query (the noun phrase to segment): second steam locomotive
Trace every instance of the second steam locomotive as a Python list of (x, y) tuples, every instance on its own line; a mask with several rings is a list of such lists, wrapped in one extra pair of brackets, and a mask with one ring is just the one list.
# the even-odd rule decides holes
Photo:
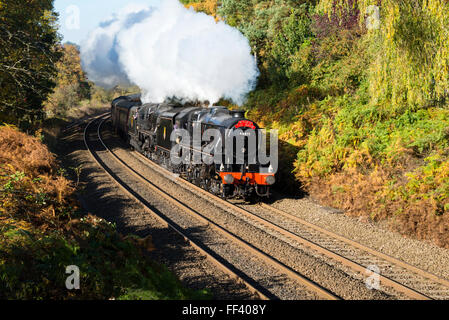
[[(215, 107), (207, 108), (173, 102), (168, 102), (157, 104), (141, 104), (140, 95), (121, 96), (112, 102), (111, 113), (112, 125), (115, 130), (120, 133), (135, 150), (187, 180), (214, 194), (227, 198), (242, 198), (246, 200), (270, 196), (270, 188), (275, 184), (275, 173), (270, 163), (262, 163), (258, 157), (259, 149), (263, 139), (256, 132), (259, 128), (256, 123), (246, 119), (243, 111), (231, 111), (224, 107)], [(217, 133), (212, 145), (208, 140), (195, 143), (195, 139), (189, 139), (197, 134), (204, 135), (210, 129)], [(192, 161), (196, 158), (205, 159), (206, 156), (215, 161)], [(225, 149), (231, 139), (230, 154)], [(179, 156), (179, 161), (174, 161), (174, 155)], [(183, 135), (177, 133), (182, 131)]]

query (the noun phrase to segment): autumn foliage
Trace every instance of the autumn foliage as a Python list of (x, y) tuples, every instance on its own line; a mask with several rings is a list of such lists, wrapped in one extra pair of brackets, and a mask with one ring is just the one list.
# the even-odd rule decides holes
[(199, 12), (203, 12), (207, 14), (211, 15), (216, 18), (217, 18), (217, 10), (218, 4), (216, 0), (181, 0), (182, 3), (188, 8), (192, 8), (197, 11)]
[[(0, 299), (111, 299), (179, 299), (208, 297), (206, 292), (192, 292), (183, 288), (178, 281), (166, 268), (155, 263), (147, 257), (147, 253), (155, 249), (150, 237), (144, 239), (131, 235), (124, 237), (117, 232), (113, 224), (89, 214), (85, 215), (80, 211), (74, 193), (74, 185), (66, 177), (66, 172), (58, 166), (54, 156), (38, 138), (27, 135), (12, 127), (4, 126), (0, 128)], [(73, 291), (67, 290), (65, 283), (67, 277), (66, 266), (77, 265), (81, 272), (81, 289)]]
[(76, 45), (69, 44), (65, 44), (60, 51), (63, 53), (61, 60), (56, 63), (57, 74), (54, 80), (55, 80), (56, 86), (53, 93), (48, 98), (44, 104), (44, 108), (48, 117), (57, 116), (61, 117), (66, 116), (69, 110), (80, 106), (81, 101), (90, 99), (93, 85), (88, 82), (86, 74), (82, 69), (79, 50)]
[(62, 175), (55, 172), (56, 165), (54, 156), (37, 138), (26, 135), (11, 127), (5, 126), (0, 128), (0, 166), (1, 183), (3, 187), (1, 207), (3, 218), (7, 220), (11, 219), (42, 228), (58, 228), (67, 221), (65, 215), (70, 213), (64, 211), (68, 205), (74, 205), (68, 196), (73, 192), (72, 184)]
[[(387, 221), (392, 228), (410, 236), (431, 241), (441, 246), (449, 247), (449, 109), (448, 1), (442, 0), (378, 0), (321, 0), (317, 1), (297, 0), (220, 0), (217, 9), (218, 18), (237, 28), (247, 37), (256, 56), (261, 73), (257, 89), (249, 95), (246, 105), (248, 116), (267, 128), (279, 129), (280, 141), (280, 170), (278, 174), (278, 188), (298, 194), (302, 190), (324, 204), (344, 209), (349, 215)], [(378, 27), (372, 28), (367, 22), (375, 17), (376, 9), (379, 14)]]

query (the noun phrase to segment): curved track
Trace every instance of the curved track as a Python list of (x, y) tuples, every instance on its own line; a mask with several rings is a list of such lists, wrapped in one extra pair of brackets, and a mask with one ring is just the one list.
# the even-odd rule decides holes
[[(141, 159), (149, 166), (171, 180), (183, 186), (187, 189), (203, 196), (216, 206), (226, 207), (231, 211), (236, 212), (279, 234), (332, 260), (351, 270), (362, 277), (367, 275), (371, 266), (378, 266), (381, 271), (378, 275), (381, 287), (388, 287), (387, 292), (392, 293), (396, 292), (408, 299), (428, 300), (433, 299), (449, 299), (449, 281), (390, 256), (301, 219), (293, 214), (283, 211), (264, 203), (254, 206), (235, 204), (217, 197), (179, 177), (137, 152), (132, 152), (135, 156)], [(279, 219), (272, 219), (276, 215)], [(279, 217), (284, 221), (280, 222)]]
[[(346, 269), (356, 277), (363, 279), (367, 277), (367, 268), (373, 265), (378, 266), (380, 271), (378, 275), (382, 291), (394, 296), (404, 299), (449, 299), (449, 281), (446, 280), (368, 247), (310, 223), (294, 215), (266, 204), (254, 205), (250, 206), (242, 203), (231, 203), (213, 195), (166, 170), (139, 153), (131, 152), (134, 157), (159, 174), (189, 191), (206, 199), (212, 206), (219, 207), (250, 221), (261, 230), (294, 247), (304, 247)], [(97, 136), (103, 147), (121, 166), (148, 188), (184, 212), (194, 217), (239, 246), (285, 275), (326, 299), (336, 299), (337, 296), (302, 275), (289, 266), (278, 260), (268, 253), (239, 237), (200, 213), (192, 209), (186, 204), (173, 197), (132, 168), (104, 143), (101, 137), (101, 127), (105, 120), (97, 127)], [(236, 272), (236, 268), (219, 262), (209, 250), (191, 240), (178, 226), (168, 224), (223, 270), (235, 278), (241, 278), (242, 272)], [(249, 279), (241, 280), (252, 292), (257, 292), (261, 298), (273, 298), (267, 290), (257, 290), (258, 284), (253, 282)], [(100, 166), (104, 167), (96, 154), (89, 147), (87, 139), (87, 127), (85, 133), (86, 145), (94, 158)], [(120, 185), (137, 201), (141, 202), (126, 186)], [(109, 175), (119, 184), (109, 170), (105, 168)], [(154, 211), (147, 207), (149, 213), (157, 215)], [(159, 217), (166, 223), (166, 219)]]
[[(155, 212), (150, 206), (147, 201), (131, 190), (129, 186), (125, 183), (115, 174), (113, 169), (105, 165), (99, 152), (95, 150), (100, 148), (92, 148), (93, 143), (100, 143), (102, 147), (102, 151), (106, 151), (121, 167), (125, 171), (139, 180), (141, 184), (175, 206), (217, 232), (238, 247), (242, 248), (254, 258), (259, 260), (277, 270), (282, 274), (287, 276), (291, 281), (297, 282), (301, 286), (312, 292), (318, 297), (324, 299), (338, 299), (338, 297), (328, 291), (284, 264), (245, 241), (223, 227), (215, 223), (200, 213), (193, 210), (187, 205), (167, 194), (142, 176), (130, 167), (123, 161), (111, 150), (107, 146), (102, 139), (101, 134), (101, 129), (105, 115), (103, 115), (90, 122), (86, 127), (84, 133), (84, 142), (92, 157), (98, 165), (104, 169), (112, 180), (132, 198), (136, 201), (142, 204), (147, 212), (155, 216), (169, 227), (178, 233), (218, 267), (229, 275), (245, 285), (251, 291), (256, 294), (262, 299), (277, 298), (276, 295), (271, 294), (270, 290), (262, 286), (245, 275), (246, 274), (230, 263), (223, 263), (223, 259), (219, 259), (214, 252), (202, 244), (196, 241), (182, 228), (174, 223), (169, 219)], [(96, 133), (97, 142), (92, 142), (91, 135), (93, 124), (98, 122)]]

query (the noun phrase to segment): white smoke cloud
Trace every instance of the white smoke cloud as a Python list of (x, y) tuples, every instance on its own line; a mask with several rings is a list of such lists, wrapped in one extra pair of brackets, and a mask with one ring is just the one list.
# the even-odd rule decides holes
[(248, 41), (239, 31), (222, 22), (216, 23), (213, 18), (203, 13), (196, 12), (192, 9), (187, 9), (176, 0), (163, 0), (158, 7), (129, 7), (102, 24), (90, 34), (88, 39), (81, 45), (81, 54), (83, 65), (90, 79), (100, 85), (110, 87), (119, 84), (133, 83), (141, 87), (144, 102), (160, 102), (170, 97), (193, 100), (216, 102), (222, 97), (230, 99), (239, 104), (243, 103), (246, 94), (254, 88), (259, 72)]

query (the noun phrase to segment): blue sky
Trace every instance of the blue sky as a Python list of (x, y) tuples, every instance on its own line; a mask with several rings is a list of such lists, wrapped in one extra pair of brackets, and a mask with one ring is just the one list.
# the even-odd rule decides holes
[(56, 10), (59, 14), (59, 22), (60, 28), (59, 32), (64, 36), (63, 43), (68, 41), (80, 44), (81, 40), (85, 39), (90, 31), (97, 27), (101, 21), (105, 20), (113, 14), (119, 11), (120, 9), (132, 4), (141, 4), (152, 5), (156, 4), (161, 0), (55, 0), (54, 5)]

